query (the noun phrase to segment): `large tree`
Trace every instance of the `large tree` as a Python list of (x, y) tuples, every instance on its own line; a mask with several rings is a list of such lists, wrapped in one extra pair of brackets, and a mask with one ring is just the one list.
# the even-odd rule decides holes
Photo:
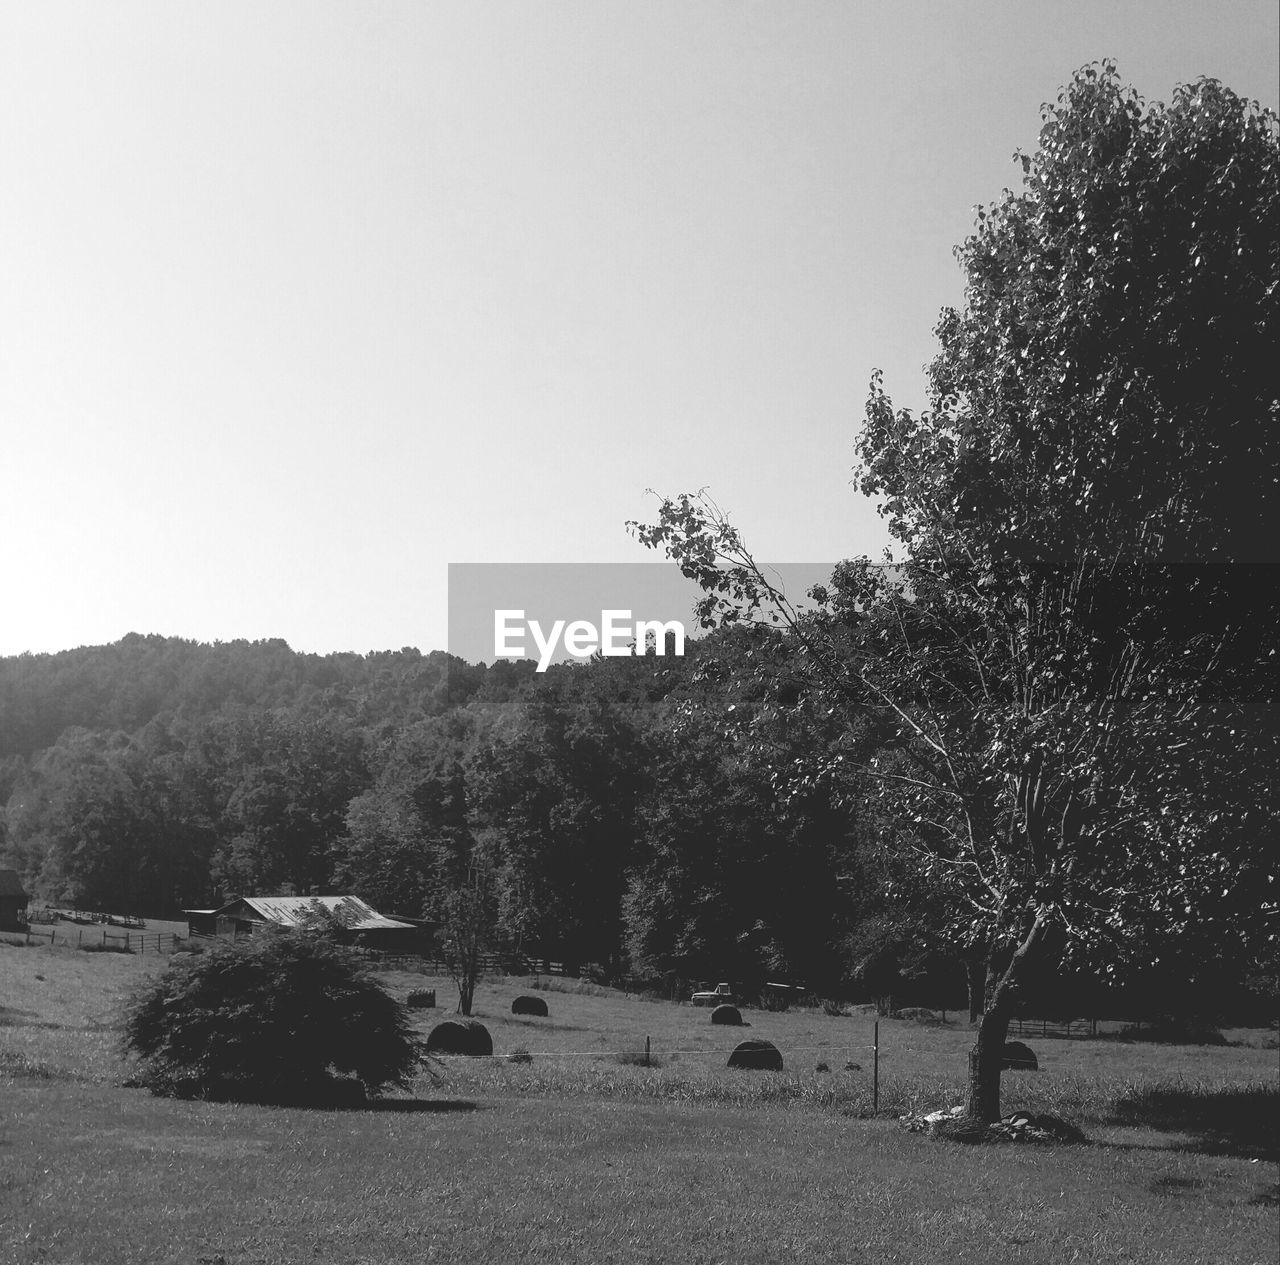
[[(898, 820), (896, 847), (948, 918), (950, 935), (987, 963), (987, 986), (970, 1072), (969, 1112), (985, 1121), (998, 1117), (1001, 1050), (1018, 993), (1047, 961), (1078, 958), (1104, 968), (1158, 954), (1175, 937), (1221, 955), (1260, 935), (1277, 902), (1267, 851), (1279, 814), (1269, 775), (1280, 753), (1274, 720), (1277, 595), (1270, 569), (1241, 566), (1266, 555), (1280, 487), (1280, 398), (1274, 364), (1280, 284), (1280, 161), (1276, 118), (1209, 79), (1177, 90), (1169, 105), (1144, 105), (1107, 65), (1084, 68), (1045, 113), (1037, 152), (1022, 156), (1023, 190), (980, 212), (978, 228), (957, 253), (966, 275), (965, 303), (939, 320), (940, 353), (929, 370), (930, 408), (918, 415), (895, 409), (876, 379), (858, 447), (862, 490), (878, 498), (904, 551), (893, 569), (859, 562), (839, 568), (817, 616), (777, 604), (812, 663), (815, 684), (852, 717), (873, 708), (889, 728), (884, 751), (863, 772)], [(709, 588), (708, 614), (734, 618), (777, 596), (713, 504), (688, 497), (664, 502), (658, 523), (640, 531)]]

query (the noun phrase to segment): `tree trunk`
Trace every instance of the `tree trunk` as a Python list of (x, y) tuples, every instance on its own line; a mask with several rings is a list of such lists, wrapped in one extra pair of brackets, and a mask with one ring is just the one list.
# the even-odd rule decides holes
[(966, 1114), (984, 1123), (994, 1123), (1000, 1119), (1000, 1083), (1003, 1060), (1003, 1050), (1013, 1009), (1019, 976), (1038, 947), (1045, 924), (1045, 912), (1037, 912), (1024, 938), (1014, 951), (1003, 973), (997, 979), (994, 966), (988, 971), (986, 1006), (979, 1025), (976, 1043), (969, 1056), (969, 1090)]
[(1000, 1119), (1000, 1084), (1003, 1061), (1003, 1049), (1006, 1040), (1011, 1010), (1009, 1005), (1003, 1004), (998, 1007), (991, 1007), (982, 1015), (975, 1045), (969, 1054), (969, 1090), (966, 1111), (968, 1115), (985, 1123), (993, 1123)]

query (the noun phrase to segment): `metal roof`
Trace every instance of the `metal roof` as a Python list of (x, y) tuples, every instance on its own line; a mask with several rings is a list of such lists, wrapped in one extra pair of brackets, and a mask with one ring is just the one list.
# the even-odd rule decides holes
[(262, 896), (245, 897), (235, 900), (216, 912), (223, 915), (240, 904), (246, 905), (264, 919), (281, 925), (297, 926), (318, 904), (336, 917), (346, 929), (356, 931), (401, 929), (414, 930), (414, 924), (389, 918), (378, 913), (357, 896), (308, 896), (300, 897)]

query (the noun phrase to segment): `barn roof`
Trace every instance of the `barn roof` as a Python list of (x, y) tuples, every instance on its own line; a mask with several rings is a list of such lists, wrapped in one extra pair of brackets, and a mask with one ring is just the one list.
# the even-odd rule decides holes
[(15, 896), (24, 901), (28, 899), (28, 895), (23, 887), (18, 873), (14, 869), (2, 868), (0, 872), (0, 896)]
[(414, 924), (389, 918), (378, 913), (360, 898), (352, 896), (254, 896), (239, 898), (215, 912), (226, 915), (239, 906), (246, 906), (265, 920), (287, 926), (298, 926), (318, 904), (335, 916), (349, 930), (358, 931), (381, 930), (415, 930)]

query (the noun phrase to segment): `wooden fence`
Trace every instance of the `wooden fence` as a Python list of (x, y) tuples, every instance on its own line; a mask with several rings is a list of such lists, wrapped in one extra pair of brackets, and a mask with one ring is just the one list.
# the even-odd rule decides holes
[(174, 933), (120, 930), (104, 925), (67, 926), (57, 924), (50, 926), (28, 924), (26, 929), (9, 934), (24, 936), (26, 944), (43, 942), (47, 938), (49, 943), (91, 949), (96, 948), (141, 954), (152, 953), (156, 954), (172, 952), (184, 939)]
[(1099, 1019), (1095, 1018), (1057, 1020), (1044, 1018), (1031, 1018), (1017, 1017), (1010, 1021), (1010, 1035), (1014, 1035), (1015, 1024), (1017, 1036), (1033, 1036), (1070, 1038), (1074, 1035), (1078, 1037), (1097, 1036)]
[(135, 915), (110, 914), (99, 911), (44, 907), (29, 908), (18, 917), (28, 925), (46, 925), (68, 922), (83, 926), (110, 926), (132, 931), (144, 931), (147, 925), (144, 919)]

